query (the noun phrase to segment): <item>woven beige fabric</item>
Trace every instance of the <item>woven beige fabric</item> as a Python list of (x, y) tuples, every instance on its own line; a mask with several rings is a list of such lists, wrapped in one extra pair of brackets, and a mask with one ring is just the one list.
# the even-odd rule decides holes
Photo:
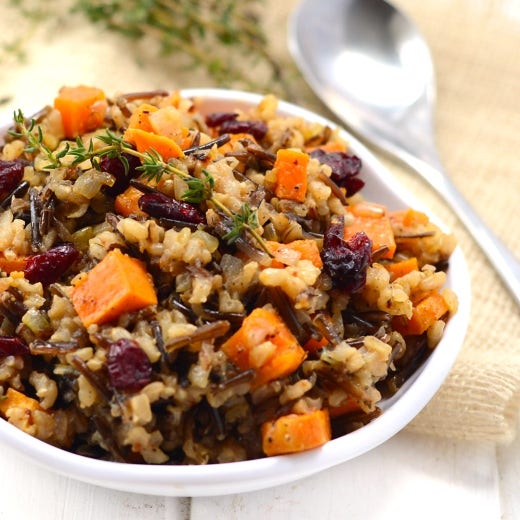
[[(447, 170), (459, 188), (485, 220), (520, 259), (520, 220), (518, 208), (520, 193), (520, 61), (515, 55), (520, 43), (520, 4), (519, 0), (505, 1), (442, 0), (421, 2), (398, 0), (399, 4), (418, 25), (430, 45), (437, 73), (437, 129), (439, 149)], [(509, 441), (515, 435), (520, 398), (520, 312), (473, 241), (437, 198), (428, 199), (430, 207), (452, 226), (466, 255), (472, 281), (473, 298), (470, 327), (459, 358), (442, 388), (428, 406), (410, 425), (410, 430), (451, 436), (466, 439)], [(408, 180), (409, 174), (400, 178)]]
[[(520, 254), (519, 200), (520, 196), (520, 37), (520, 0), (395, 0), (397, 4), (417, 23), (431, 47), (437, 74), (437, 136), (440, 153), (453, 180), (482, 216), (519, 258)], [(459, 358), (440, 390), (425, 409), (408, 427), (412, 431), (463, 439), (508, 442), (515, 434), (520, 401), (520, 313), (479, 249), (440, 198), (414, 174), (386, 158), (381, 157), (400, 181), (409, 188), (455, 232), (467, 259), (473, 286), (473, 296), (470, 327)], [(8, 74), (2, 74), (0, 98), (11, 97), (0, 109), (4, 112), (27, 104), (29, 98), (36, 107), (52, 98), (61, 84), (89, 83), (102, 86), (107, 92), (212, 85), (204, 74), (191, 71), (187, 75), (171, 70), (140, 47), (133, 47), (120, 37), (100, 32), (72, 17), (59, 24), (59, 30), (33, 30), (2, 4), (0, 8), (0, 27), (4, 36), (25, 29), (30, 37), (27, 64), (10, 64)], [(288, 14), (298, 0), (265, 0), (266, 19), (272, 52), (289, 68), (293, 67), (286, 45), (286, 23)], [(292, 83), (295, 101), (330, 116), (324, 107), (311, 93), (295, 69)], [(138, 66), (131, 53), (137, 50), (144, 59)], [(65, 3), (58, 2), (61, 12), (65, 12)]]

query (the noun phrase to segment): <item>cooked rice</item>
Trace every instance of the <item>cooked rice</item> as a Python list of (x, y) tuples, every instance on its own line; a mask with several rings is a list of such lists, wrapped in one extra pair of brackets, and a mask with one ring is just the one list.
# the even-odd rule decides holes
[[(62, 243), (72, 243), (80, 253), (79, 259), (52, 284), (29, 283), (22, 270), (3, 271), (0, 280), (0, 405), (5, 400), (1, 415), (24, 432), (72, 452), (102, 459), (151, 464), (200, 464), (237, 461), (262, 457), (260, 426), (281, 415), (338, 407), (354, 399), (358, 410), (331, 418), (334, 436), (346, 433), (379, 415), (378, 402), (406, 379), (440, 341), (447, 318), (457, 310), (456, 296), (448, 288), (443, 292), (449, 311), (418, 336), (404, 337), (394, 328), (394, 317), (410, 318), (417, 303), (445, 285), (448, 260), (456, 241), (427, 219), (405, 229), (401, 223), (393, 225), (398, 241), (394, 259), (374, 258), (366, 270), (366, 283), (357, 291), (339, 290), (323, 268), (297, 256), (277, 266), (247, 231), (232, 245), (222, 238), (227, 222), (218, 207), (207, 199), (199, 204), (207, 223), (194, 226), (138, 214), (118, 215), (108, 190), (115, 178), (89, 161), (73, 166), (71, 154), (63, 158), (61, 166), (47, 170), (48, 158), (41, 152), (27, 152), (25, 138), (8, 136), (0, 154), (1, 161), (25, 161), (23, 178), (31, 189), (14, 196), (0, 190), (2, 209), (0, 213), (0, 260), (14, 260), (45, 252)], [(265, 122), (268, 132), (258, 140), (246, 135), (170, 162), (180, 170), (202, 180), (206, 171), (214, 181), (213, 198), (236, 215), (247, 204), (257, 212), (258, 234), (271, 241), (289, 243), (301, 239), (315, 240), (321, 252), (325, 230), (340, 217), (348, 225), (350, 217), (331, 187), (331, 167), (312, 157), (307, 168), (308, 186), (304, 203), (274, 196), (276, 177), (271, 160), (280, 148), (303, 149), (341, 141), (336, 131), (297, 118), (277, 116), (277, 100), (270, 95), (248, 113), (237, 111), (239, 120)], [(71, 300), (71, 290), (114, 248), (142, 260), (152, 278), (160, 303), (122, 314), (107, 323), (84, 326)], [(276, 354), (277, 346), (269, 340), (256, 343), (249, 354), (250, 369), (243, 370), (221, 350), (222, 343), (241, 327), (242, 319), (258, 306), (279, 314), (304, 348), (308, 340), (324, 340), (318, 348), (308, 348), (305, 359), (291, 374), (254, 386), (255, 373)], [(169, 108), (187, 130), (194, 147), (216, 139), (216, 129), (207, 125), (194, 100), (155, 94), (110, 99), (103, 127), (80, 137), (86, 146), (103, 147), (98, 137), (109, 129), (118, 136), (125, 131), (131, 114), (143, 103)], [(115, 388), (106, 365), (110, 346), (121, 339), (135, 340), (152, 366), (150, 381), (137, 389)], [(65, 139), (60, 111), (48, 107), (37, 119), (44, 143), (55, 153), (76, 143)], [(188, 188), (185, 180), (167, 172), (152, 188), (179, 200)], [(393, 280), (385, 265), (413, 256), (420, 268)], [(48, 222), (34, 221), (29, 191), (49, 201)], [(15, 337), (28, 347), (28, 354), (8, 353), (1, 341)], [(26, 402), (7, 399), (9, 387), (30, 398)], [(211, 327), (224, 322), (228, 331), (212, 336)], [(34, 226), (40, 226), (41, 244), (35, 244)]]

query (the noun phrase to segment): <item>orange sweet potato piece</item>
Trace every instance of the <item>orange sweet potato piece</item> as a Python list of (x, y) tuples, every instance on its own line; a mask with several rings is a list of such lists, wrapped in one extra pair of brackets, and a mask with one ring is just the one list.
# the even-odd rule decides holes
[(385, 206), (377, 203), (366, 201), (362, 201), (348, 206), (347, 209), (351, 214), (358, 217), (375, 218), (380, 218), (386, 215), (387, 211)]
[(429, 217), (425, 214), (412, 208), (410, 208), (403, 210), (390, 212), (389, 217), (391, 221), (394, 225), (400, 225), (404, 227), (414, 227), (418, 225), (424, 225), (429, 223)]
[(73, 287), (71, 296), (73, 305), (85, 327), (94, 324), (102, 324), (114, 320), (122, 313), (135, 311), (150, 305), (157, 304), (157, 299), (152, 280), (142, 262), (123, 253), (118, 249), (114, 249), (107, 254), (103, 260), (87, 273), (86, 277)]
[(380, 258), (392, 259), (395, 253), (396, 244), (392, 227), (389, 218), (384, 211), (381, 211), (382, 206), (363, 203), (361, 207), (355, 207), (359, 205), (347, 206), (347, 211), (353, 215), (354, 219), (352, 223), (345, 227), (344, 239), (347, 240), (357, 233), (363, 231), (372, 240), (373, 246), (373, 252), (385, 246), (387, 250)]
[(339, 141), (333, 141), (317, 146), (306, 147), (306, 153), (311, 153), (311, 152), (319, 149), (327, 153), (340, 152), (345, 153), (347, 148), (345, 144)]
[(392, 321), (394, 328), (404, 336), (411, 335), (419, 335), (424, 333), (436, 321), (449, 311), (448, 304), (440, 293), (436, 291), (431, 293), (415, 305), (412, 312), (412, 317), (409, 319), (403, 316), (396, 316)]
[(178, 109), (172, 106), (167, 106), (153, 112), (149, 116), (149, 120), (153, 133), (167, 137), (173, 140), (182, 147), (188, 147), (189, 145), (188, 137), (189, 133), (189, 129), (183, 125), (182, 116)]
[(72, 139), (98, 128), (102, 125), (106, 114), (107, 104), (103, 90), (98, 88), (81, 85), (74, 87), (62, 87), (54, 101), (54, 106), (61, 114), (65, 137)]
[[(140, 129), (144, 131), (152, 132), (153, 128), (150, 122), (150, 115), (158, 110), (156, 106), (145, 103), (143, 103), (136, 108), (129, 119), (128, 128), (135, 129)], [(125, 141), (126, 139), (126, 133), (125, 135)]]
[(418, 261), (416, 257), (410, 257), (410, 258), (397, 262), (383, 264), (384, 266), (389, 272), (391, 276), (391, 281), (401, 277), (411, 272), (419, 269)]
[(329, 415), (327, 410), (319, 410), (301, 415), (295, 414), (286, 415), (274, 420), (263, 423), (261, 427), (262, 443), (262, 448), (265, 454), (269, 456), (300, 452), (321, 446), (331, 439), (331, 432)]
[(219, 151), (223, 154), (225, 154), (233, 151), (237, 142), (241, 140), (247, 140), (251, 141), (255, 144), (257, 142), (252, 134), (244, 133), (237, 133), (235, 134), (229, 134), (229, 141), (225, 143), (219, 147)]
[(14, 408), (20, 408), (28, 410), (32, 412), (36, 410), (44, 410), (40, 406), (38, 401), (10, 387), (9, 387), (5, 395), (5, 398), (0, 398), (0, 413), (5, 417), (9, 409)]
[(253, 388), (276, 379), (286, 376), (295, 371), (307, 355), (294, 336), (279, 316), (275, 312), (262, 308), (256, 308), (243, 321), (240, 329), (227, 340), (221, 347), (223, 352), (242, 370), (246, 370), (252, 368), (256, 370), (256, 375), (252, 383)]
[(273, 241), (265, 241), (269, 251), (275, 256), (271, 263), (271, 267), (282, 267), (286, 265), (293, 265), (299, 260), (310, 260), (317, 268), (322, 268), (323, 264), (317, 242), (311, 239), (300, 239), (286, 244)]
[(161, 104), (161, 106), (173, 106), (177, 108), (180, 106), (181, 102), (183, 99), (179, 90), (173, 90), (169, 95), (162, 99)]
[(330, 417), (337, 417), (356, 411), (360, 410), (360, 406), (357, 400), (352, 397), (348, 397), (344, 403), (338, 406), (330, 407), (328, 408)]
[(169, 137), (158, 135), (148, 131), (143, 130), (139, 128), (128, 128), (124, 135), (124, 139), (128, 142), (135, 145), (136, 148), (139, 152), (144, 153), (153, 150), (159, 154), (165, 162), (172, 158), (178, 158), (183, 156), (183, 152), (179, 144)]
[(14, 271), (24, 271), (28, 258), (23, 256), (21, 257), (7, 258), (0, 254), (0, 270), (4, 272), (9, 274)]
[(280, 149), (278, 151), (273, 169), (275, 170), (276, 176), (275, 194), (278, 198), (294, 200), (301, 203), (305, 201), (308, 183), (307, 176), (307, 166), (311, 157), (307, 153), (293, 149)]
[(125, 217), (132, 215), (137, 215), (144, 216), (147, 214), (141, 210), (138, 205), (139, 198), (144, 194), (136, 188), (130, 185), (125, 191), (117, 195), (115, 199), (114, 206), (115, 211), (119, 214)]
[(311, 338), (308, 340), (306, 342), (303, 346), (304, 350), (308, 352), (312, 353), (316, 352), (329, 344), (329, 341), (324, 337), (319, 338), (321, 339), (317, 339)]

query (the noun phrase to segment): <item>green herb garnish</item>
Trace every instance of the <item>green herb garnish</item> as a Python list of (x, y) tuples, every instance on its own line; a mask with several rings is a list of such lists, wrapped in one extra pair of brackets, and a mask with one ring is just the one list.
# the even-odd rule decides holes
[(208, 170), (203, 170), (204, 178), (197, 178), (165, 161), (159, 153), (153, 149), (144, 152), (140, 152), (136, 150), (120, 136), (106, 128), (104, 134), (96, 135), (95, 139), (99, 140), (106, 145), (95, 149), (93, 139), (90, 139), (87, 146), (79, 136), (73, 144), (69, 143), (57, 154), (52, 152), (43, 142), (43, 133), (41, 127), (32, 119), (27, 123), (22, 111), (18, 110), (14, 116), (17, 129), (10, 134), (27, 141), (25, 152), (30, 153), (41, 153), (49, 160), (49, 164), (45, 165), (43, 169), (50, 169), (62, 166), (62, 158), (73, 157), (72, 165), (78, 165), (89, 160), (94, 168), (100, 169), (99, 159), (106, 156), (116, 157), (123, 161), (128, 173), (128, 161), (124, 154), (136, 156), (141, 160), (141, 164), (138, 168), (143, 178), (159, 182), (165, 173), (171, 173), (181, 178), (187, 183), (188, 188), (181, 199), (197, 205), (206, 200), (210, 202), (215, 206), (233, 222), (232, 228), (222, 237), (229, 244), (233, 243), (245, 232), (249, 233), (266, 253), (272, 256), (264, 240), (256, 230), (259, 226), (256, 212), (247, 204), (243, 204), (239, 213), (235, 214), (218, 199), (213, 195), (214, 180)]
[(201, 179), (193, 177), (186, 180), (188, 188), (182, 197), (184, 201), (196, 204), (200, 203), (211, 198), (214, 186), (214, 180), (208, 171), (204, 169), (203, 173), (205, 177)]
[(78, 13), (87, 21), (121, 35), (137, 45), (124, 51), (134, 52), (136, 61), (143, 63), (151, 58), (150, 54), (157, 54), (164, 60), (168, 59), (178, 71), (200, 69), (206, 72), (216, 85), (223, 87), (237, 87), (249, 90), (274, 91), (286, 98), (291, 97), (286, 76), (286, 71), (270, 53), (262, 18), (263, 0), (69, 0), (66, 8), (56, 0), (42, 2), (34, 0), (8, 0), (9, 7), (18, 11), (30, 26), (26, 33), (8, 42), (0, 42), (0, 62), (10, 57), (22, 61), (26, 59), (28, 43), (32, 32), (41, 25), (55, 23), (60, 13), (64, 18)]
[(48, 159), (49, 163), (44, 169), (58, 168), (61, 164), (61, 159), (68, 153), (67, 147), (56, 154), (52, 152), (44, 142), (43, 133), (40, 126), (36, 126), (36, 122), (33, 118), (27, 123), (22, 111), (18, 110), (14, 114), (13, 118), (15, 123), (15, 130), (8, 131), (9, 135), (26, 140), (26, 146), (23, 151), (28, 154), (34, 154), (41, 153)]

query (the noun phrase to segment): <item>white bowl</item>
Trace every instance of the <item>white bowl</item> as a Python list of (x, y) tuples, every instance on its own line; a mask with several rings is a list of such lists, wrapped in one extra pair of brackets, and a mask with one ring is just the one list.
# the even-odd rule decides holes
[[(283, 484), (305, 477), (354, 458), (376, 447), (404, 428), (425, 406), (442, 384), (455, 360), (463, 341), (469, 320), (470, 299), (471, 293), (468, 271), (461, 249), (457, 248), (451, 257), (447, 283), (459, 296), (459, 311), (448, 321), (443, 338), (427, 360), (392, 398), (381, 402), (383, 414), (359, 430), (331, 441), (320, 448), (297, 454), (280, 456), (248, 461), (205, 466), (161, 466), (128, 464), (90, 459), (51, 446), (24, 433), (4, 420), (0, 420), (0, 440), (2, 444), (16, 450), (20, 456), (49, 470), (84, 482), (124, 491), (167, 496), (204, 496), (246, 492)], [(410, 206), (424, 211), (423, 205), (402, 187), (363, 144), (343, 130), (342, 135), (350, 144), (351, 150), (363, 160), (363, 179), (366, 183), (363, 193), (368, 200), (384, 203), (391, 210)], [(196, 98), (201, 111), (229, 111), (237, 107), (246, 109), (258, 103), (263, 96), (244, 92), (214, 89), (190, 89), (181, 91), (183, 96)], [(285, 102), (280, 102), (279, 109), (280, 113), (333, 126), (337, 125), (314, 113)], [(439, 222), (427, 209), (430, 217)]]

